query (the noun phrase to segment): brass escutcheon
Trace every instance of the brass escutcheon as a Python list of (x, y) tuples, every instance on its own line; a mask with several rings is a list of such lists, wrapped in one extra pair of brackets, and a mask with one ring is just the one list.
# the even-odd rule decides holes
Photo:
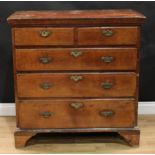
[(70, 79), (74, 81), (75, 82), (77, 82), (83, 79), (83, 76), (79, 75), (72, 75), (71, 77), (70, 75)]
[(70, 104), (71, 107), (75, 109), (78, 109), (83, 107), (85, 105), (83, 103), (79, 102), (74, 102)]
[(74, 57), (75, 58), (76, 58), (82, 55), (84, 53), (82, 51), (74, 50), (70, 52), (70, 55)]
[(39, 33), (40, 36), (45, 38), (47, 37), (52, 33), (47, 30), (41, 30)]
[(105, 29), (107, 30), (102, 30), (102, 35), (106, 37), (111, 37), (113, 35), (113, 31), (109, 29)]

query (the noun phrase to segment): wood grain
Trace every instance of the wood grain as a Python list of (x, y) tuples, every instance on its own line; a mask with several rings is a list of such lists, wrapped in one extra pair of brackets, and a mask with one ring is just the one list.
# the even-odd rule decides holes
[[(136, 48), (66, 48), (51, 48), (49, 49), (45, 48), (43, 49), (16, 49), (15, 54), (16, 52), (16, 65), (17, 71), (39, 71), (62, 70), (66, 71), (73, 70), (84, 70), (82, 71), (89, 70), (120, 70), (136, 70), (136, 66), (137, 52)], [(109, 57), (109, 56), (113, 58), (112, 62), (107, 63), (102, 60), (103, 57)], [(49, 60), (49, 63), (45, 63), (40, 62), (40, 58), (45, 58)], [(73, 52), (75, 52), (75, 56), (74, 57)]]
[[(136, 45), (138, 40), (138, 28), (136, 27), (88, 27), (84, 28), (79, 28), (78, 31), (78, 45)], [(104, 30), (108, 30), (112, 31), (113, 35), (111, 36), (104, 36), (103, 33)]]
[(14, 136), (15, 134), (15, 147), (18, 148), (25, 147), (27, 144), (28, 140), (31, 140), (29, 139), (36, 135), (35, 133), (27, 133), (27, 132), (23, 134), (18, 133), (20, 132), (15, 132)]
[(119, 134), (128, 142), (130, 146), (139, 146), (140, 138), (140, 131), (139, 130), (134, 132), (124, 131), (120, 131)]
[[(15, 36), (14, 36), (15, 41), (15, 45), (21, 46), (28, 45), (62, 45), (72, 45), (74, 42), (74, 37), (73, 28), (50, 28), (42, 27), (40, 28), (15, 28), (14, 31)], [(46, 31), (49, 32), (49, 36), (45, 37), (40, 36), (40, 34), (42, 31)]]
[[(22, 101), (18, 103), (19, 105), (19, 128), (54, 128), (98, 128), (105, 127), (109, 128), (118, 127), (134, 127), (135, 123), (134, 121), (135, 117), (135, 102), (131, 100), (76, 100), (60, 100), (38, 101), (40, 100), (35, 101), (31, 100), (32, 101)], [(105, 116), (100, 113), (104, 111), (112, 111), (113, 115), (109, 116)], [(53, 114), (50, 116), (45, 118), (45, 117), (41, 115), (44, 112), (50, 112)], [(72, 104), (79, 104), (79, 102), (82, 106), (78, 108), (72, 107)]]
[(20, 11), (16, 12), (13, 14), (7, 19), (9, 23), (13, 26), (24, 25), (42, 25), (44, 24), (49, 25), (54, 24), (58, 25), (63, 24), (69, 26), (67, 25), (74, 24), (87, 24), (91, 25), (98, 24), (129, 24), (137, 24), (135, 25), (142, 23), (146, 17), (143, 15), (135, 11), (131, 10), (121, 10), (116, 9), (118, 10), (80, 10), (54, 11)]
[[(76, 10), (72, 11), (23, 11), (17, 12), (11, 15), (8, 20), (12, 27), (13, 53), (14, 70), (15, 92), (17, 119), (17, 126), (26, 128), (26, 130), (20, 130), (15, 133), (16, 147), (26, 146), (28, 140), (35, 134), (47, 131), (44, 127), (45, 120), (41, 118), (36, 114), (42, 110), (41, 116), (53, 118), (46, 121), (46, 127), (49, 127), (48, 131), (66, 132), (73, 132), (73, 128), (56, 129), (57, 126), (64, 127), (74, 127), (77, 133), (98, 131), (96, 132), (118, 132), (131, 146), (139, 144), (139, 132), (134, 128), (137, 124), (138, 95), (139, 67), (140, 33), (140, 26), (146, 17), (141, 14), (132, 10), (82, 10), (84, 11)], [(112, 115), (111, 120), (101, 119), (98, 114), (99, 109), (103, 109), (108, 108), (101, 112), (103, 116)], [(111, 62), (104, 64), (100, 57), (109, 57)], [(121, 126), (121, 128), (97, 128), (103, 130), (97, 130), (96, 126), (110, 127), (117, 126)], [(46, 110), (53, 110), (59, 117), (49, 117), (55, 115)], [(85, 131), (81, 126), (86, 126), (91, 127)], [(82, 50), (71, 55), (72, 50)], [(28, 128), (30, 127), (36, 127), (35, 131)], [(131, 101), (127, 102), (121, 101), (126, 99)], [(122, 128), (126, 126), (131, 127), (129, 132), (129, 128)], [(71, 101), (77, 101), (73, 103), (68, 103)], [(82, 105), (79, 110), (78, 105)], [(73, 105), (70, 107), (67, 105)], [(53, 124), (49, 123), (53, 121)], [(81, 115), (86, 117), (81, 117)]]
[[(18, 97), (100, 97), (98, 98), (107, 97), (135, 97), (136, 89), (136, 74), (134, 73), (102, 73), (32, 73), (28, 74), (17, 74), (17, 91)], [(108, 83), (112, 84), (112, 87), (108, 89), (104, 89), (102, 85), (104, 84), (102, 83)], [(45, 83), (47, 83), (52, 86), (48, 89), (42, 89), (41, 86)], [(72, 76), (77, 76), (83, 78), (78, 81), (77, 82), (71, 79)]]

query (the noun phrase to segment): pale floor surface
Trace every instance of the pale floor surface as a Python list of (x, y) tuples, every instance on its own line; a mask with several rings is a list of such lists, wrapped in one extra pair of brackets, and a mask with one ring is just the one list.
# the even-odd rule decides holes
[(139, 126), (141, 130), (141, 136), (140, 147), (138, 148), (133, 148), (126, 145), (115, 143), (86, 143), (82, 144), (78, 143), (70, 144), (37, 144), (25, 147), (25, 148), (20, 149), (16, 149), (14, 146), (14, 140), (13, 133), (15, 129), (15, 117), (0, 117), (0, 153), (155, 153), (155, 115), (143, 115), (139, 116)]

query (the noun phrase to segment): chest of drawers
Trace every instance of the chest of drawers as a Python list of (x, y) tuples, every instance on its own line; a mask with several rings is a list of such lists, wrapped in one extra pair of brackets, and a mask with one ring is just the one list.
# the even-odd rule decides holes
[(138, 90), (139, 68), (140, 32), (140, 26), (145, 18), (142, 14), (131, 10), (104, 10), (78, 11), (26, 11), (16, 12), (9, 17), (8, 20), (12, 27), (14, 74), (17, 124), (17, 130), (15, 133), (15, 141), (16, 147), (20, 147), (25, 146), (27, 142), (30, 138), (38, 133), (47, 132), (66, 132), (70, 133), (87, 132), (116, 132), (126, 140), (132, 146), (139, 144), (139, 138), (140, 132), (137, 125)]

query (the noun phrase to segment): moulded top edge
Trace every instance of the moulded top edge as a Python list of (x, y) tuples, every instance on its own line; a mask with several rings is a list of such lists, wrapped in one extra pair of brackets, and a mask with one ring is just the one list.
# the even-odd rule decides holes
[(18, 11), (14, 13), (10, 16), (7, 19), (10, 24), (17, 24), (26, 22), (31, 21), (31, 23), (35, 23), (37, 21), (38, 23), (42, 21), (52, 21), (54, 24), (54, 21), (65, 20), (71, 21), (80, 20), (84, 22), (86, 21), (93, 20), (95, 23), (95, 20), (102, 20), (103, 23), (108, 21), (108, 23), (142, 23), (143, 21), (146, 17), (140, 13), (136, 11), (132, 10), (65, 10), (49, 11), (45, 11), (41, 10), (43, 11)]

